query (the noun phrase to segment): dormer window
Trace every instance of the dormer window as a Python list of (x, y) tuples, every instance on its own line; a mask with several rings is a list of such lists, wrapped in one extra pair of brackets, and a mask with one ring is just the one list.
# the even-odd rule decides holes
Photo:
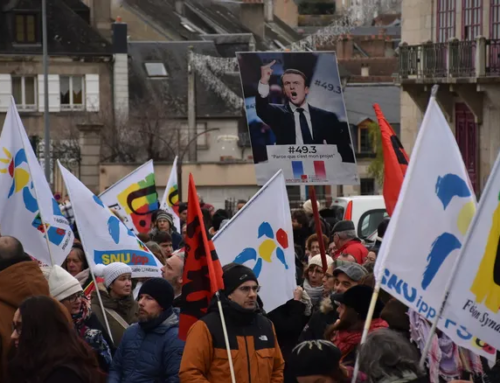
[(21, 44), (35, 44), (39, 42), (38, 23), (38, 18), (36, 14), (31, 14), (23, 13), (21, 14), (16, 14), (14, 21), (15, 34), (14, 35), (16, 43)]

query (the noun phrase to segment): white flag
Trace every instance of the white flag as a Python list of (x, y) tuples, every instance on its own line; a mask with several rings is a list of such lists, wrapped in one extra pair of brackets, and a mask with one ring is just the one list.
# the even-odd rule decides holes
[(67, 219), (62, 215), (59, 206), (55, 200), (31, 145), (15, 105), (15, 101), (11, 97), (11, 104), (7, 114), (0, 139), (0, 234), (16, 237), (23, 245), (25, 252), (42, 263), (49, 265), (54, 264), (61, 265), (72, 248), (74, 237)]
[[(459, 323), (465, 326), (475, 339), (483, 339), (496, 349), (500, 349), (500, 246), (500, 157), (498, 157), (491, 173), (485, 190), (481, 197), (477, 213), (473, 221), (462, 251), (444, 314), (448, 321)], [(494, 353), (493, 349), (484, 342), (477, 340), (477, 347)]]
[(122, 216), (127, 227), (137, 233), (149, 233), (151, 224), (151, 216), (154, 211), (158, 209), (158, 197), (156, 189), (154, 169), (152, 160), (150, 160), (110, 187), (100, 194), (99, 197), (107, 207), (114, 209)]
[(107, 265), (114, 262), (121, 262), (129, 265), (132, 269), (134, 278), (145, 277), (161, 276), (160, 270), (162, 266), (160, 262), (136, 236), (133, 232), (124, 225), (99, 198), (92, 193), (86, 186), (59, 163), (60, 168), (72, 205), (81, 240), (86, 252), (89, 264), (92, 268), (97, 264)]
[(177, 169), (177, 162), (178, 158), (176, 157), (174, 161), (172, 169), (161, 201), (160, 208), (170, 213), (173, 217), (174, 225), (179, 233), (181, 232), (180, 222), (179, 213), (178, 215), (179, 201), (180, 197), (178, 192)]
[(217, 234), (213, 239), (213, 242), (222, 265), (236, 262), (252, 268), (258, 279), (262, 289), (259, 295), (263, 301), (266, 311), (271, 311), (293, 298), (293, 292), (296, 287), (295, 270), (295, 256), (292, 224), (289, 203), (284, 179), (281, 169), (259, 191)]
[[(396, 207), (377, 258), (374, 272), (377, 280), (382, 280), (382, 288), (431, 322), (435, 320), (441, 306), (445, 289), (476, 208), (475, 196), (459, 148), (446, 120), (434, 97), (431, 97), (412, 154)], [(471, 339), (465, 339), (460, 335), (466, 332), (459, 321), (452, 325), (441, 318), (438, 327), (456, 343), (486, 357), (492, 357), (476, 348)]]

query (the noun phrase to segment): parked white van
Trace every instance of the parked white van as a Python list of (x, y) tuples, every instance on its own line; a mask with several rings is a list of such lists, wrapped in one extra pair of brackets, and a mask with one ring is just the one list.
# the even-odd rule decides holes
[(388, 216), (385, 205), (384, 199), (382, 195), (375, 195), (371, 196), (361, 196), (339, 197), (334, 199), (330, 208), (334, 211), (337, 219), (342, 220), (349, 220), (353, 221), (359, 238), (367, 242), (371, 242), (375, 241), (377, 232), (378, 225)]

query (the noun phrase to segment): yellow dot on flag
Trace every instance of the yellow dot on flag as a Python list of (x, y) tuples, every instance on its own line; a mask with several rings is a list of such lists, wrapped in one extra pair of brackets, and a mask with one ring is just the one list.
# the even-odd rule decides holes
[(272, 254), (276, 248), (276, 244), (274, 240), (268, 239), (264, 241), (263, 241), (259, 247), (259, 254), (262, 259), (267, 262), (271, 262), (271, 258)]
[(463, 234), (461, 235), (465, 235), (476, 210), (475, 204), (471, 201), (464, 205), (460, 212), (458, 217), (457, 224), (459, 231)]

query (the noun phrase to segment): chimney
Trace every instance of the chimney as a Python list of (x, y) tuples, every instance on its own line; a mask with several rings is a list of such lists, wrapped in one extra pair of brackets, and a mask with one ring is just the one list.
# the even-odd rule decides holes
[(264, 17), (266, 22), (273, 22), (274, 12), (274, 7), (273, 0), (263, 0), (264, 2)]
[(259, 37), (264, 38), (265, 34), (265, 24), (269, 15), (266, 15), (266, 9), (269, 9), (269, 2), (272, 8), (272, 0), (243, 0), (243, 1), (240, 7), (240, 19), (241, 23), (253, 33)]
[(361, 67), (361, 76), (364, 77), (368, 77), (370, 76), (370, 72), (369, 69), (370, 69), (368, 64), (362, 64)]
[(110, 20), (111, 20), (111, 0), (90, 0), (86, 2), (92, 4), (88, 6), (91, 8), (91, 18), (92, 26), (98, 30), (102, 36), (109, 40), (110, 40), (111, 36), (112, 28)]
[(128, 62), (128, 38), (127, 33), (128, 31), (127, 24), (121, 22), (121, 17), (117, 17), (116, 22), (112, 24), (112, 44), (114, 57), (113, 64), (113, 104), (116, 121), (124, 120), (125, 122), (128, 118), (129, 106)]

